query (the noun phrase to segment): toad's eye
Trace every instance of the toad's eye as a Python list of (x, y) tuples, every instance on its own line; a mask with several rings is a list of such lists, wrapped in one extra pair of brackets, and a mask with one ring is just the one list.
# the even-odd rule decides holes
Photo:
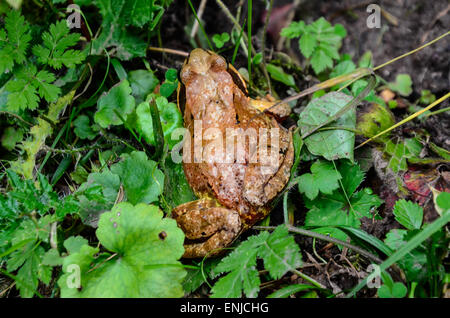
[(217, 55), (213, 55), (211, 56), (210, 57), (211, 69), (216, 70), (214, 71), (221, 70), (226, 70), (227, 66), (226, 60), (222, 57)]
[(180, 75), (181, 81), (185, 84), (187, 84), (193, 75), (194, 75), (192, 71), (191, 70), (190, 66), (184, 66), (181, 72), (180, 71)]

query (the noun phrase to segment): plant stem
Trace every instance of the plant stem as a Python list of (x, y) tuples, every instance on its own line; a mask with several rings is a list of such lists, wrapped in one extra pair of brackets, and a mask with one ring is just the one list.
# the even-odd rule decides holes
[(386, 62), (374, 68), (373, 71), (375, 71), (396, 61), (409, 55), (413, 54), (430, 45), (440, 40), (450, 34), (450, 31), (448, 31), (448, 32), (423, 45), (418, 48), (415, 49), (397, 57)]

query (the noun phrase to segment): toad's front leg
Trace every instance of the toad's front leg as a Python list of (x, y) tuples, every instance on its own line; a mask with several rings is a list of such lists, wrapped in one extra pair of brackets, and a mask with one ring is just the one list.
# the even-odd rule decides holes
[(201, 199), (180, 205), (172, 211), (172, 216), (176, 221), (185, 234), (186, 238), (184, 246), (185, 249), (184, 258), (197, 258), (206, 256), (213, 256), (219, 254), (223, 248), (232, 243), (239, 234), (242, 227), (239, 212), (218, 206), (214, 200), (206, 199)]

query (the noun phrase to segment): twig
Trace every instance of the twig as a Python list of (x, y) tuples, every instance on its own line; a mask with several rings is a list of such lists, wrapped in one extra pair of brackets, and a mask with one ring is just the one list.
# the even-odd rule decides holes
[(26, 124), (30, 126), (33, 126), (33, 124), (28, 122), (22, 118), (22, 117), (18, 115), (8, 111), (2, 111), (4, 110), (0, 111), (0, 114), (3, 114), (14, 117), (18, 119)]
[[(206, 5), (207, 0), (201, 0), (201, 2), (197, 11), (198, 18), (201, 19)], [(190, 37), (193, 38), (195, 37), (198, 30), (199, 24), (198, 20), (195, 20), (191, 31)]]
[(188, 53), (183, 51), (172, 49), (163, 48), (155, 47), (150, 47), (148, 48), (150, 51), (163, 52), (161, 53), (166, 53), (178, 55), (186, 57), (189, 55)]

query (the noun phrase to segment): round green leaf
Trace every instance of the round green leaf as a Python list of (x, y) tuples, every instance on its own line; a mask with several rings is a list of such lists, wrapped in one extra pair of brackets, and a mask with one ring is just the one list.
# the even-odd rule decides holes
[[(169, 146), (169, 150), (180, 140), (173, 140), (170, 138), (172, 133), (176, 128), (180, 128), (183, 126), (181, 114), (176, 104), (168, 102), (166, 98), (161, 96), (156, 99), (157, 108), (160, 114), (160, 119), (163, 131), (165, 141)], [(155, 141), (153, 127), (153, 123), (148, 102), (144, 102), (139, 104), (136, 111), (137, 117), (137, 126), (138, 130), (149, 144), (155, 145)]]
[(130, 83), (132, 94), (136, 98), (136, 103), (140, 103), (145, 99), (147, 95), (153, 92), (153, 91), (159, 83), (158, 78), (151, 71), (145, 70), (136, 70), (128, 73), (128, 79)]
[[(100, 242), (112, 254), (104, 254), (94, 258), (99, 249), (84, 245), (78, 253), (70, 255), (64, 259), (63, 269), (65, 273), (58, 282), (61, 288), (61, 297), (98, 297), (102, 298), (119, 297), (180, 297), (184, 294), (181, 283), (186, 273), (178, 259), (184, 254), (183, 246), (184, 234), (173, 219), (163, 218), (163, 214), (156, 206), (141, 204), (134, 206), (128, 203), (122, 202), (117, 205), (109, 212), (102, 214), (96, 234)], [(80, 271), (80, 286), (73, 286), (71, 280), (73, 273), (69, 265), (77, 265)]]
[(116, 114), (119, 113), (125, 121), (127, 117), (134, 109), (135, 105), (134, 97), (131, 94), (131, 89), (128, 80), (123, 80), (112, 88), (106, 93), (100, 97), (97, 103), (97, 111), (94, 116), (95, 122), (99, 124), (101, 127), (106, 128), (111, 125), (122, 125), (123, 123), (121, 118)]
[(139, 152), (135, 151), (130, 154), (126, 154), (122, 155), (123, 160), (111, 167), (111, 172), (118, 175), (122, 184), (128, 201), (134, 204), (141, 203), (151, 203), (157, 201), (159, 196), (162, 192), (164, 184), (164, 174), (157, 168), (157, 164), (155, 161), (149, 160), (144, 152)]

